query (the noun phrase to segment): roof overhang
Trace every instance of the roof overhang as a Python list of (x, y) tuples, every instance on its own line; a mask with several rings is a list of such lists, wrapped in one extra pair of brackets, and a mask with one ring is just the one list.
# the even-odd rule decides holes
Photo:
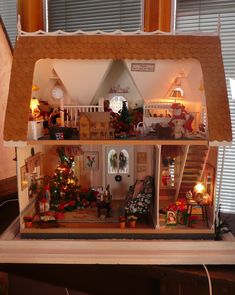
[(232, 133), (230, 115), (224, 71), (220, 40), (218, 36), (171, 35), (77, 35), (73, 36), (22, 36), (17, 40), (14, 54), (10, 86), (8, 102), (6, 113), (4, 136), (5, 141), (27, 141), (27, 131), (28, 113), (30, 102), (34, 68), (35, 63), (40, 59), (50, 58), (51, 59), (108, 59), (121, 60), (125, 59), (146, 60), (172, 59), (172, 60), (193, 58), (199, 61), (201, 65), (203, 74), (206, 99), (209, 137), (209, 142), (232, 142)]

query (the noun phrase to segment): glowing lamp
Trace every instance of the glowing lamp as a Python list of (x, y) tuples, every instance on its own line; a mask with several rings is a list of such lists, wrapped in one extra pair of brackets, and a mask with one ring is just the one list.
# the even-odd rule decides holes
[(177, 99), (183, 99), (184, 97), (183, 89), (179, 87), (177, 87), (173, 89), (170, 95), (170, 98), (176, 99), (174, 100), (177, 101)]
[(195, 200), (199, 203), (201, 203), (203, 201), (203, 197), (206, 190), (205, 186), (201, 183), (200, 182), (196, 184), (194, 188), (195, 196)]
[(200, 193), (201, 194), (205, 192), (205, 186), (203, 184), (199, 182), (199, 183), (196, 184), (194, 188), (195, 193)]
[(38, 110), (39, 102), (36, 98), (31, 98), (30, 105), (30, 107), (33, 117), (38, 114), (39, 108)]

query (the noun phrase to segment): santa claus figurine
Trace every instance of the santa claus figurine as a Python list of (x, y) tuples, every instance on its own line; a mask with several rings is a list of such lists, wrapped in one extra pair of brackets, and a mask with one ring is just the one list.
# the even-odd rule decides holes
[(193, 118), (192, 114), (188, 113), (185, 109), (185, 106), (179, 103), (173, 103), (172, 106), (172, 118), (169, 124), (171, 126), (173, 130), (173, 134), (175, 139), (179, 139), (183, 137), (188, 137), (189, 133), (193, 131), (192, 126)]

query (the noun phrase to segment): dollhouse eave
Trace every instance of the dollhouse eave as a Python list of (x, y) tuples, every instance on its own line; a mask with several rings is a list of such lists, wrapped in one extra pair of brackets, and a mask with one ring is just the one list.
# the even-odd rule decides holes
[(148, 61), (148, 60), (169, 59), (175, 60), (192, 58), (198, 60), (201, 64), (204, 80), (204, 84), (207, 110), (209, 142), (232, 142), (232, 133), (230, 115), (221, 49), (220, 40), (218, 36), (166, 35), (76, 35), (74, 36), (21, 36), (16, 42), (14, 54), (5, 123), (4, 132), (4, 141), (27, 141), (27, 135), (28, 113), (30, 101), (34, 69), (35, 63), (40, 59), (105, 59), (122, 60), (124, 59)]

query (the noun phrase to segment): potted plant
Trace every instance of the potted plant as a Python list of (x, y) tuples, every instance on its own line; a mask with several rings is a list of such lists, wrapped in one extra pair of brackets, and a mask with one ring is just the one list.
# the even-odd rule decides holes
[(124, 216), (120, 216), (119, 219), (119, 227), (121, 228), (125, 228), (126, 222), (126, 218)]
[(33, 219), (32, 216), (26, 216), (23, 218), (25, 223), (25, 227), (28, 228), (32, 227), (32, 223)]
[(128, 218), (130, 225), (131, 228), (135, 228), (136, 227), (137, 217), (134, 215), (129, 216)]

